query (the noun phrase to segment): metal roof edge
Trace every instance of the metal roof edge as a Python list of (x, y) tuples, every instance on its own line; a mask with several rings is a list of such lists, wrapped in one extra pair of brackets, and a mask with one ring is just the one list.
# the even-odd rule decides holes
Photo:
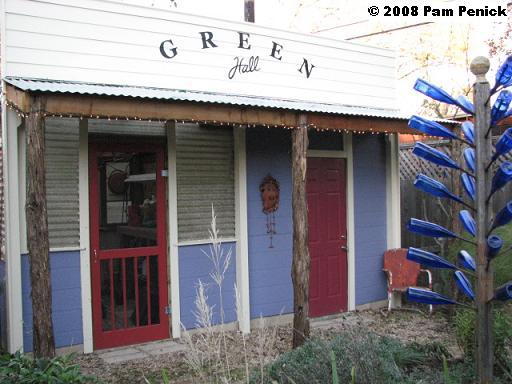
[[(193, 90), (186, 90), (128, 85), (110, 84), (74, 81), (47, 79), (8, 76), (3, 78), (6, 83), (24, 91), (35, 92), (44, 92), (66, 94), (73, 94), (139, 98), (146, 99), (167, 100), (232, 105), (298, 111), (334, 115), (346, 115), (358, 117), (370, 117), (394, 120), (409, 120), (410, 115), (406, 115), (395, 109), (375, 108), (364, 106), (311, 102), (297, 99), (281, 99), (269, 97), (263, 97), (252, 95), (231, 94)], [(444, 119), (432, 119), (440, 123), (459, 124), (455, 121)]]

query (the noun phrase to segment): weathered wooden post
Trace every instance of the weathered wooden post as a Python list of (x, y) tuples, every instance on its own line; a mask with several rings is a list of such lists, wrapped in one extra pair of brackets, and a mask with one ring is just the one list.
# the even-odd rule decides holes
[(487, 253), (487, 239), (491, 217), (488, 199), (491, 182), (490, 171), (485, 170), (491, 159), (492, 137), (489, 131), (491, 117), (489, 100), (490, 92), (490, 86), (485, 76), (490, 67), (489, 59), (483, 57), (477, 57), (472, 61), (470, 69), (476, 77), (474, 85), (475, 129), (477, 197), (476, 195), (477, 223), (477, 272), (476, 301), (477, 311), (476, 326), (477, 348), (476, 358), (477, 368), (477, 379), (479, 384), (492, 383), (494, 352), (493, 354), (492, 327), (493, 323), (492, 314), (492, 301), (494, 294), (494, 276), (492, 264), (488, 262)]
[(27, 196), (26, 203), (27, 241), (29, 256), (33, 318), (33, 352), (36, 357), (53, 357), (55, 353), (55, 348), (52, 318), (52, 306), (49, 249), (46, 190), (44, 118), (45, 100), (40, 96), (32, 96), (30, 112), (26, 120), (27, 154)]
[(307, 153), (308, 143), (307, 120), (306, 115), (299, 115), (299, 127), (292, 131), (292, 182), (293, 186), (292, 195), (293, 221), (293, 249), (292, 278), (294, 293), (293, 349), (303, 344), (310, 334), (309, 313), (309, 283), (310, 257), (308, 247), (308, 219), (306, 187)]
[(255, 23), (255, 0), (245, 0), (244, 3), (244, 20), (247, 22)]

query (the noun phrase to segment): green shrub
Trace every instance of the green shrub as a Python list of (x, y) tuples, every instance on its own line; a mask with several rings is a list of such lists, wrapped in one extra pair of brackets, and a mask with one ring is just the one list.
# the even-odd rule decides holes
[(265, 367), (263, 379), (259, 372), (252, 372), (251, 383), (255, 384), (260, 383), (299, 384), (332, 383), (334, 371), (340, 383), (374, 383), (385, 384), (409, 382), (407, 376), (409, 371), (421, 364), (439, 364), (443, 355), (435, 355), (436, 351), (447, 353), (445, 348), (439, 345), (427, 347), (416, 344), (406, 345), (395, 339), (385, 337), (381, 337), (363, 330), (354, 330), (343, 333), (329, 342), (316, 339), (309, 341), (302, 346), (281, 356), (274, 362)]
[[(476, 312), (473, 310), (465, 310), (458, 310), (455, 317), (456, 335), (457, 343), (464, 353), (465, 357), (470, 360), (474, 360), (476, 348), (475, 328), (476, 318)], [(507, 354), (506, 346), (511, 341), (512, 337), (511, 323), (506, 315), (501, 311), (495, 308), (494, 313), (493, 341), (495, 360), (503, 360)]]
[(443, 361), (452, 357), (445, 344), (437, 341), (427, 343), (422, 343), (414, 342), (407, 345), (407, 347), (423, 355), (424, 360), (432, 362), (434, 364), (443, 362)]
[(79, 366), (71, 363), (72, 356), (71, 355), (49, 359), (40, 358), (36, 359), (31, 358), (18, 352), (14, 355), (6, 354), (0, 356), (0, 383), (7, 384), (65, 384), (98, 383), (97, 379), (82, 374)]

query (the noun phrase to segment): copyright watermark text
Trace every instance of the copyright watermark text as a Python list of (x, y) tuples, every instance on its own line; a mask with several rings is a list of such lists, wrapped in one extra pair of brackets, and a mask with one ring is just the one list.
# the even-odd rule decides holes
[(430, 1), (428, 5), (423, 2), (416, 2), (413, 0), (407, 2), (401, 1), (391, 1), (387, 4), (383, 1), (379, 0), (375, 0), (375, 4), (369, 4), (367, 8), (367, 14), (372, 17), (386, 18), (387, 19), (407, 18), (424, 21), (458, 21), (478, 21), (475, 19), (495, 19), (506, 18), (510, 12), (507, 8), (507, 1), (488, 2), (487, 5), (474, 1), (454, 1), (450, 2), (440, 1)]

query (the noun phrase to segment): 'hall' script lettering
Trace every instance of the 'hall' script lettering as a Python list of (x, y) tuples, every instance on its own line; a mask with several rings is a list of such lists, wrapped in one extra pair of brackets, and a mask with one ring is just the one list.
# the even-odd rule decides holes
[(248, 58), (247, 62), (244, 62), (245, 58), (239, 58), (238, 56), (234, 58), (236, 64), (229, 70), (228, 75), (228, 79), (233, 79), (236, 74), (240, 74), (254, 72), (261, 70), (258, 66), (259, 62), (259, 56), (252, 56)]

